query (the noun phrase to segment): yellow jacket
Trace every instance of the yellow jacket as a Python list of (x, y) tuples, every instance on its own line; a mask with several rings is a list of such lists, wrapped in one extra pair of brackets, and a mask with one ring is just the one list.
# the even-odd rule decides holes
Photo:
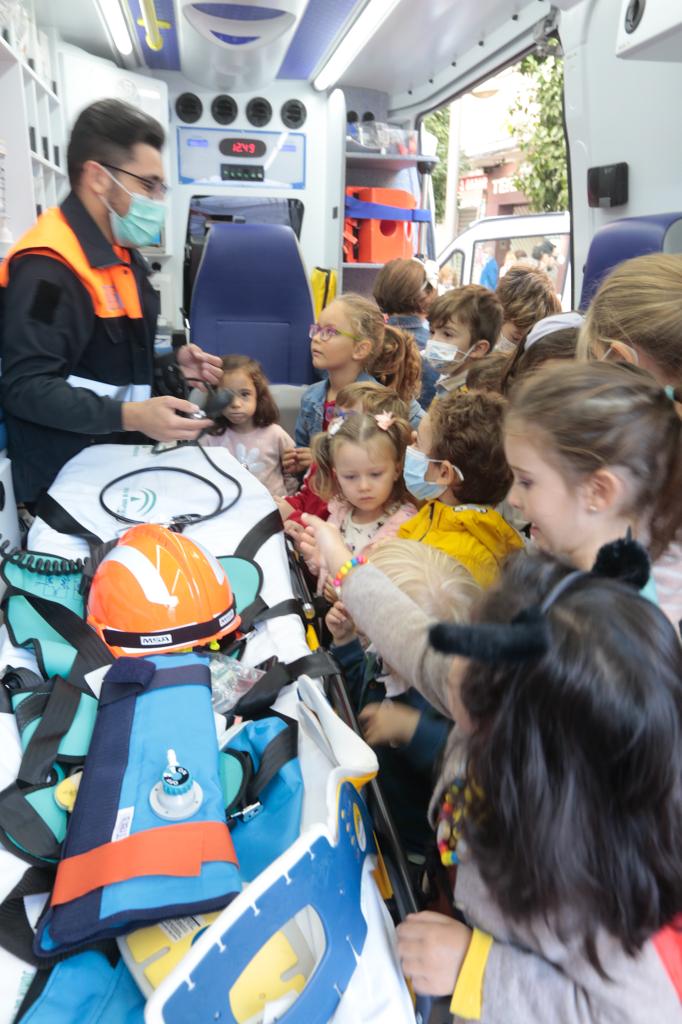
[(466, 505), (451, 507), (438, 500), (433, 500), (425, 504), (416, 516), (404, 523), (398, 530), (398, 537), (424, 542), (439, 549), (459, 561), (482, 587), (488, 587), (494, 582), (505, 559), (514, 551), (523, 546), (523, 541), (519, 534), (508, 524), (494, 507)]

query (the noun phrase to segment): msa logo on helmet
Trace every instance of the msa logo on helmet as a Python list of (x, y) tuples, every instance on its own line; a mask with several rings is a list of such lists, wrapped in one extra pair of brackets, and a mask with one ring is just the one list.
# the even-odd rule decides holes
[(231, 609), (222, 615), (218, 620), (218, 627), (222, 628), (228, 624), (234, 617), (234, 611), (235, 610)]
[(166, 633), (167, 634), (149, 635), (140, 635), (140, 642), (142, 646), (155, 646), (171, 644), (172, 642), (172, 634)]

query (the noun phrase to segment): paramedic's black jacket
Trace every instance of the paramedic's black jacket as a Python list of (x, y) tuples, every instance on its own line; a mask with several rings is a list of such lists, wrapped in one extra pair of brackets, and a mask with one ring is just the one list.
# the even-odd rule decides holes
[[(134, 275), (142, 317), (134, 320), (123, 314), (99, 317), (91, 295), (73, 270), (57, 258), (29, 251), (11, 262), (8, 285), (4, 292), (1, 398), (7, 421), (8, 443), (17, 501), (32, 502), (50, 485), (60, 469), (69, 459), (90, 444), (140, 440), (140, 436), (121, 432), (122, 402), (148, 397), (154, 376), (154, 338), (159, 307), (158, 296), (149, 282), (146, 261), (133, 249), (129, 266), (123, 273)], [(75, 194), (70, 193), (60, 210), (75, 234), (91, 268), (125, 267)]]

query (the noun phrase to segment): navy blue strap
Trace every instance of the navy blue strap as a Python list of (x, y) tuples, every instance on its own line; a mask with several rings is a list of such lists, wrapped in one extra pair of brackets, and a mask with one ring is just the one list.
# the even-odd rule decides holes
[(364, 201), (352, 196), (346, 196), (345, 203), (345, 216), (357, 219), (372, 219), (390, 221), (430, 222), (432, 218), (430, 211), (421, 208), (409, 209), (374, 203)]

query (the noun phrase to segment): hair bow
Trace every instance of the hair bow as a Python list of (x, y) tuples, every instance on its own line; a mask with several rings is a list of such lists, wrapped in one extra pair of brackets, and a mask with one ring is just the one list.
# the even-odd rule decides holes
[(392, 426), (395, 421), (395, 415), (390, 411), (384, 411), (375, 415), (375, 419), (378, 426), (381, 430), (386, 431)]

